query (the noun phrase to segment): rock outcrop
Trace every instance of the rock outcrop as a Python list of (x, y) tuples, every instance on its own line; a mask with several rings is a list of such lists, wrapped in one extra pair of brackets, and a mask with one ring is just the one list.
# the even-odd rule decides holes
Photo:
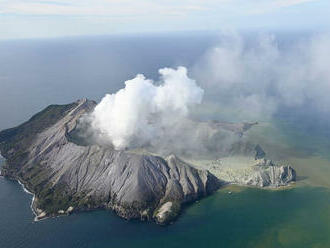
[[(230, 179), (228, 181), (231, 183), (242, 185), (248, 185), (262, 187), (270, 187), (274, 188), (287, 185), (291, 182), (295, 181), (296, 177), (295, 170), (289, 165), (281, 165), (275, 164), (266, 159), (262, 159), (262, 161), (257, 162), (257, 164), (248, 168), (234, 172), (229, 170), (225, 172)], [(226, 178), (224, 176), (222, 179)]]
[(266, 154), (262, 149), (260, 145), (256, 145), (254, 153), (223, 157), (210, 163), (206, 163), (199, 165), (200, 169), (208, 170), (223, 182), (240, 185), (247, 185), (261, 187), (267, 187), (274, 188), (288, 185), (290, 183), (296, 180), (296, 171), (289, 165), (282, 164), (265, 158)]
[(180, 210), (180, 204), (177, 202), (173, 202), (169, 201), (160, 206), (160, 208), (155, 211), (154, 217), (157, 223), (164, 224), (164, 223), (168, 223), (175, 219), (178, 214)]

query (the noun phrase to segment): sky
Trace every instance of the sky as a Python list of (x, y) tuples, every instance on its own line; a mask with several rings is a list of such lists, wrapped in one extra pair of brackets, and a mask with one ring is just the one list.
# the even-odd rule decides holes
[(179, 0), (55, 0), (0, 0), (0, 39), (43, 38), (70, 36), (126, 34), (185, 31), (213, 31), (223, 29), (252, 29), (301, 30), (330, 29), (330, 0)]

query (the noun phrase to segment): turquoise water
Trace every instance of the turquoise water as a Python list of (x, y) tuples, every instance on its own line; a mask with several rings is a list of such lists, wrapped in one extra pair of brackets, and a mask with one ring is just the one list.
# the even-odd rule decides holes
[[(330, 229), (330, 193), (326, 188), (306, 187), (295, 187), (290, 189), (273, 191), (237, 187), (225, 188), (193, 205), (185, 209), (175, 224), (164, 227), (158, 226), (152, 223), (142, 223), (138, 221), (126, 221), (116, 216), (111, 211), (94, 211), (76, 214), (66, 217), (51, 218), (38, 222), (33, 222), (33, 215), (30, 208), (31, 195), (25, 193), (18, 183), (0, 177), (0, 247), (12, 248), (61, 247), (87, 247), (175, 247), (291, 247), (330, 247), (329, 233)], [(228, 190), (232, 190), (233, 194), (228, 194)]]

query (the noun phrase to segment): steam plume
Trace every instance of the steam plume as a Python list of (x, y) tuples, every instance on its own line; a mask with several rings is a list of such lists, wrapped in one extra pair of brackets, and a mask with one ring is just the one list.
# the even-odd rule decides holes
[(97, 106), (90, 116), (89, 121), (93, 131), (93, 138), (97, 137), (97, 143), (105, 144), (111, 143), (116, 149), (135, 148), (147, 147), (148, 150), (161, 154), (173, 152), (180, 154), (200, 154), (207, 155), (214, 154), (218, 155), (223, 152), (230, 150), (233, 144), (240, 142), (246, 137), (239, 138), (231, 132), (221, 129), (214, 128), (209, 124), (191, 121), (191, 115), (197, 119), (227, 119), (220, 115), (230, 113), (230, 121), (256, 121), (269, 120), (279, 113), (289, 110), (296, 115), (296, 109), (301, 109), (303, 113), (312, 113), (315, 120), (328, 119), (330, 112), (330, 99), (328, 95), (330, 91), (330, 72), (329, 68), (330, 60), (330, 39), (328, 35), (322, 35), (306, 37), (289, 42), (284, 45), (272, 35), (264, 35), (250, 41), (244, 37), (234, 33), (222, 37), (219, 45), (210, 49), (206, 54), (192, 69), (192, 75), (202, 87), (198, 86), (194, 80), (188, 77), (186, 68), (182, 67), (175, 69), (165, 68), (159, 70), (160, 80), (155, 82), (139, 74), (133, 79), (125, 82), (125, 87), (114, 94), (107, 94)]
[(197, 62), (193, 69), (192, 75), (199, 82), (203, 82), (202, 86), (205, 90), (205, 101), (216, 102), (216, 110), (219, 105), (223, 109), (237, 110), (237, 114), (232, 116), (242, 119), (248, 119), (269, 120), (277, 114), (289, 109), (299, 109), (303, 112), (313, 112), (319, 114), (314, 118), (321, 118), (330, 114), (330, 99), (329, 95), (330, 89), (330, 36), (326, 34), (312, 34), (296, 37), (293, 33), (287, 41), (284, 37), (278, 39), (275, 35), (269, 34), (260, 35), (255, 38), (248, 37), (232, 32), (222, 34), (218, 45), (210, 49), (201, 60)]
[(147, 144), (151, 142), (156, 138), (161, 139), (167, 129), (171, 129), (183, 118), (189, 114), (189, 108), (196, 104), (200, 104), (202, 100), (204, 92), (195, 82), (187, 76), (187, 69), (184, 67), (178, 67), (177, 69), (165, 68), (159, 70), (160, 80), (156, 85), (151, 79), (146, 79), (141, 73), (133, 79), (125, 82), (125, 87), (114, 94), (107, 94), (97, 106), (92, 114), (92, 127), (104, 138), (109, 138), (116, 149), (122, 149), (128, 147), (139, 147)]

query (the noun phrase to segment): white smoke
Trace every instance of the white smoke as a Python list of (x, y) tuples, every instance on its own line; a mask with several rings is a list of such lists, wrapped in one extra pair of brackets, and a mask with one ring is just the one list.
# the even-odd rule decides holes
[(187, 76), (187, 69), (183, 66), (176, 69), (166, 68), (159, 70), (160, 77), (160, 81), (156, 83), (140, 74), (133, 79), (125, 82), (125, 87), (114, 94), (107, 94), (97, 106), (92, 114), (92, 120), (91, 124), (94, 130), (98, 130), (99, 136), (103, 139), (109, 139), (116, 149), (123, 149), (129, 147), (138, 147), (146, 145), (156, 139), (162, 139), (168, 133), (164, 130), (172, 129), (184, 118), (189, 114), (189, 110), (193, 105), (200, 104), (202, 100), (204, 92), (196, 83), (195, 81)]
[(180, 67), (176, 69), (165, 68), (159, 70), (160, 80), (155, 82), (139, 74), (133, 79), (125, 82), (125, 87), (114, 94), (107, 94), (97, 106), (88, 121), (92, 129), (94, 139), (100, 144), (106, 144), (111, 143), (116, 149), (135, 148), (142, 148), (162, 154), (173, 152), (180, 154), (217, 154), (230, 150), (232, 145), (243, 140), (231, 132), (214, 128), (209, 124), (192, 121), (190, 117), (209, 120), (213, 119), (235, 121), (257, 121), (268, 120), (281, 111), (293, 108), (300, 108), (304, 110), (309, 107), (306, 112), (314, 112), (318, 114), (315, 118), (330, 115), (330, 68), (330, 39), (328, 35), (309, 36), (293, 40), (284, 45), (273, 35), (263, 35), (258, 38), (246, 39), (246, 37), (233, 33), (221, 37), (221, 41), (219, 45), (210, 49), (205, 55), (192, 69), (191, 75), (196, 81), (188, 77), (186, 67)]
[(199, 82), (203, 82), (202, 86), (205, 90), (207, 99), (214, 98), (222, 108), (236, 109), (242, 119), (271, 119), (275, 113), (285, 108), (299, 107), (312, 104), (316, 111), (320, 111), (326, 114), (330, 114), (330, 99), (328, 95), (330, 91), (330, 35), (323, 34), (304, 36), (299, 38), (295, 37), (284, 44), (283, 40), (277, 39), (275, 35), (262, 35), (258, 37), (249, 39), (236, 33), (226, 33), (221, 36), (221, 40), (218, 45), (210, 49), (200, 61), (195, 65), (192, 75)]

